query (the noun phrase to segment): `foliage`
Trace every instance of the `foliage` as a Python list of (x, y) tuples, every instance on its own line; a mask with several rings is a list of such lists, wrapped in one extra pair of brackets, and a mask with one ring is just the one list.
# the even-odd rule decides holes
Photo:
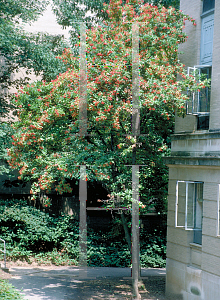
[[(12, 70), (17, 68), (20, 46), (27, 41), (24, 36), (19, 31), (19, 25), (18, 27), (19, 20), (28, 21), (35, 20), (43, 11), (47, 5), (47, 1), (31, 0), (26, 1), (22, 0), (14, 2), (10, 0), (8, 1), (1, 1), (0, 6), (0, 30), (1, 38), (0, 43), (1, 65), (1, 80), (0, 82), (2, 91), (1, 92), (0, 111), (1, 115), (7, 112), (8, 103), (4, 99), (7, 94), (3, 88), (8, 88), (11, 84), (12, 79), (11, 78)], [(11, 66), (10, 61), (13, 59), (14, 67)], [(20, 59), (22, 56), (20, 54)]]
[[(29, 34), (23, 30), (23, 23), (35, 21), (43, 12), (50, 1), (45, 0), (41, 1), (37, 0), (27, 0), (29, 1), (20, 0), (15, 2), (10, 0), (8, 1), (1, 1), (0, 6), (0, 35), (1, 33), (0, 48), (1, 75), (0, 84), (1, 89), (0, 100), (0, 116), (5, 116), (12, 107), (9, 105), (10, 95), (9, 89), (17, 86), (22, 83), (22, 84), (27, 83), (29, 74), (34, 70), (34, 72), (43, 74), (43, 79), (50, 80), (60, 72), (64, 72), (65, 68), (63, 64), (57, 61), (55, 57), (58, 53), (62, 53), (65, 46), (62, 36), (52, 36), (45, 34)], [(23, 71), (23, 77), (15, 79), (14, 76), (17, 71)]]
[[(185, 20), (195, 21), (172, 8), (158, 7), (146, 4), (136, 12), (133, 4), (129, 3), (121, 7), (119, 1), (113, 0), (106, 9), (111, 23), (104, 22), (102, 27), (98, 26), (87, 30), (87, 128), (88, 136), (80, 136), (79, 127), (79, 104), (80, 100), (79, 81), (79, 73), (80, 69), (79, 58), (74, 56), (68, 48), (60, 58), (70, 67), (67, 71), (48, 83), (39, 81), (21, 88), (14, 98), (14, 103), (17, 107), (18, 121), (14, 125), (13, 145), (8, 152), (10, 157), (9, 162), (12, 167), (20, 169), (20, 179), (33, 181), (31, 191), (34, 199), (41, 192), (48, 193), (54, 188), (58, 193), (71, 192), (71, 187), (67, 179), (80, 179), (79, 165), (87, 165), (87, 176), (84, 180), (94, 181), (98, 180), (102, 182), (109, 194), (111, 205), (117, 205), (115, 199), (118, 195), (123, 202), (123, 206), (131, 206), (131, 169), (125, 165), (138, 164), (143, 165), (140, 176), (141, 185), (140, 190), (143, 195), (141, 206), (148, 205), (153, 201), (162, 202), (166, 195), (167, 172), (162, 163), (161, 156), (166, 153), (168, 137), (172, 129), (170, 123), (174, 118), (174, 111), (184, 114), (184, 107), (187, 96), (182, 92), (187, 89), (197, 89), (205, 84), (196, 82), (193, 78), (187, 75), (182, 64), (178, 60), (178, 44), (185, 41), (186, 35), (182, 31)], [(140, 73), (140, 112), (142, 119), (142, 127), (144, 135), (132, 136), (131, 129), (132, 107), (132, 24), (136, 21), (140, 23), (139, 33)], [(154, 197), (145, 191), (152, 189)], [(177, 74), (182, 77), (182, 81), (177, 81)], [(163, 210), (165, 205), (156, 206)], [(135, 164), (133, 160), (135, 155)]]
[(65, 48), (65, 47), (69, 46), (68, 42), (64, 40), (63, 35), (51, 35), (44, 33), (39, 32), (34, 34), (32, 33), (25, 33), (27, 38), (28, 43), (24, 47), (24, 51), (23, 56), (24, 54), (26, 61), (22, 64), (29, 70), (34, 70), (35, 75), (41, 75), (42, 80), (49, 81), (55, 79), (58, 74), (66, 71), (66, 65), (56, 57), (61, 54)]
[(180, 5), (180, 0), (152, 0), (151, 3), (155, 5), (162, 5), (166, 7), (172, 6), (176, 8), (177, 9), (179, 9)]
[[(109, 15), (105, 9), (105, 4), (108, 4), (112, 1), (108, 0), (98, 0), (94, 1), (86, 0), (83, 1), (79, 0), (71, 0), (67, 1), (59, 0), (52, 0), (53, 10), (57, 18), (57, 21), (61, 26), (70, 28), (69, 32), (71, 36), (71, 49), (76, 56), (78, 53), (78, 48), (74, 46), (78, 43), (78, 37), (80, 33), (80, 25), (82, 22), (86, 24), (87, 28), (90, 28), (96, 24), (102, 24), (104, 20), (108, 21), (111, 19)], [(137, 3), (139, 4), (134, 7), (138, 8), (142, 3), (144, 4), (148, 3), (152, 5), (163, 6), (167, 8), (172, 6), (178, 10), (180, 5), (180, 0), (144, 0)], [(126, 5), (130, 1), (122, 0), (118, 2), (120, 7)], [(135, 4), (138, 1), (134, 1)], [(133, 3), (133, 1), (130, 2)]]
[[(7, 259), (16, 260), (25, 260), (30, 263), (34, 261), (40, 264), (71, 265), (72, 264), (77, 265), (79, 257), (79, 242), (78, 238), (79, 230), (79, 222), (70, 216), (62, 216), (58, 217), (50, 216), (46, 213), (42, 212), (35, 208), (27, 206), (26, 201), (18, 200), (1, 200), (0, 213), (0, 236), (6, 241)], [(88, 228), (87, 237), (87, 254), (89, 266), (129, 267), (131, 263), (131, 255), (127, 248), (122, 225), (116, 217), (108, 229), (100, 230)], [(147, 230), (141, 229), (140, 238), (141, 245), (140, 258), (143, 267), (161, 267), (165, 265), (166, 241), (166, 233), (164, 229), (159, 228)], [(1, 257), (4, 258), (1, 252)]]
[(51, 217), (47, 214), (27, 205), (26, 201), (17, 200), (7, 203), (7, 199), (4, 203), (2, 200), (2, 205), (0, 209), (1, 215), (0, 219), (1, 227), (1, 237), (6, 240), (7, 244), (13, 247), (15, 246), (19, 249), (25, 249), (29, 251), (33, 251), (38, 252), (42, 250), (45, 251), (51, 250), (55, 247), (60, 247), (60, 242), (69, 236), (76, 234), (78, 224), (73, 225), (73, 223), (71, 227), (71, 217), (67, 216), (60, 219)]
[[(98, 23), (109, 19), (109, 16), (104, 9), (104, 3), (109, 4), (109, 0), (103, 1), (105, 0), (95, 0), (97, 1), (84, 0), (83, 2), (80, 0), (75, 1), (71, 0), (67, 1), (59, 0), (53, 0), (53, 10), (57, 17), (58, 23), (64, 27), (72, 27), (72, 38), (74, 39), (76, 32), (79, 32), (79, 25), (82, 21), (87, 24), (88, 28), (91, 28), (92, 24)], [(167, 7), (172, 6), (178, 9), (180, 0), (144, 0), (143, 3), (149, 3), (153, 5), (161, 5)], [(118, 4), (121, 6), (125, 6), (128, 1), (123, 0)]]
[[(50, 36), (46, 34), (35, 34), (27, 33), (22, 29), (21, 25), (16, 24), (12, 19), (6, 19), (2, 17), (0, 20), (0, 27), (1, 39), (0, 43), (1, 63), (1, 74), (0, 85), (2, 90), (1, 93), (1, 108), (0, 112), (2, 117), (12, 108), (9, 104), (10, 96), (8, 89), (19, 86), (28, 82), (30, 74), (34, 71), (36, 75), (43, 75), (43, 80), (50, 80), (55, 78), (57, 74), (66, 70), (64, 64), (56, 59), (56, 56), (61, 53), (65, 47), (65, 44), (61, 36)], [(16, 78), (16, 72), (20, 71), (23, 71), (24, 75)]]
[(2, 0), (0, 4), (1, 19), (2, 18), (6, 18), (4, 19), (10, 18), (8, 19), (13, 18), (18, 22), (20, 17), (23, 21), (29, 22), (33, 20), (36, 20), (39, 15), (44, 11), (49, 2), (48, 0), (21, 0), (14, 2), (16, 1), (10, 0)]
[[(112, 223), (108, 230), (93, 231), (88, 234), (88, 264), (91, 266), (124, 267), (131, 267), (131, 255), (126, 243), (124, 236), (124, 232), (120, 220), (116, 218)], [(148, 267), (165, 267), (166, 261), (166, 228), (161, 228), (157, 226), (157, 228), (149, 228), (146, 233), (146, 229), (142, 228), (140, 230), (140, 263), (143, 268)], [(128, 226), (131, 227), (131, 224)]]
[[(9, 0), (0, 2), (0, 62), (1, 66), (0, 77), (0, 118), (4, 117), (7, 122), (14, 120), (11, 113), (8, 121), (8, 113), (13, 110), (13, 106), (10, 101), (13, 88), (17, 88), (22, 84), (26, 84), (30, 79), (30, 74), (34, 73), (37, 75), (41, 75), (44, 80), (50, 80), (55, 78), (57, 74), (66, 70), (65, 65), (55, 57), (61, 54), (66, 45), (62, 36), (52, 36), (45, 34), (31, 34), (24, 31), (22, 26), (22, 22), (28, 22), (35, 21), (44, 11), (49, 1), (45, 0), (24, 0), (15, 1)], [(0, 173), (9, 173), (6, 163), (6, 148), (9, 141), (9, 132), (7, 124), (3, 123), (0, 128), (0, 140), (4, 142), (0, 144), (0, 157), (1, 165)], [(22, 76), (16, 74), (22, 72)]]
[(27, 202), (22, 200), (1, 200), (0, 215), (0, 236), (6, 241), (7, 249), (7, 257), (13, 260), (22, 259), (31, 262), (33, 258), (33, 256), (38, 263), (52, 263), (57, 265), (70, 263), (71, 264), (77, 264), (78, 250), (78, 228), (80, 224), (70, 216), (65, 216), (55, 217), (41, 211), (33, 207), (27, 206)]
[(142, 229), (140, 232), (141, 247), (140, 248), (140, 259), (141, 265), (143, 268), (150, 267), (165, 267), (166, 265), (166, 227), (158, 226), (152, 230), (148, 233), (147, 233)]
[[(12, 132), (10, 124), (9, 124), (6, 122), (1, 122), (0, 127), (0, 162), (1, 160), (3, 161), (7, 156), (7, 152), (6, 148), (9, 147), (10, 147), (12, 141), (11, 138)], [(0, 175), (4, 173), (8, 173), (9, 171), (8, 166), (3, 164), (1, 164), (0, 167)]]
[(21, 296), (19, 292), (15, 290), (15, 288), (10, 284), (7, 281), (0, 279), (0, 298), (6, 300), (20, 300), (24, 299), (23, 296)]

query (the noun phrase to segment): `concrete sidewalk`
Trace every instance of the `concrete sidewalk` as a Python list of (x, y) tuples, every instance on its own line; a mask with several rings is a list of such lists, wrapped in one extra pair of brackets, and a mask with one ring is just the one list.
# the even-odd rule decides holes
[[(89, 267), (83, 270), (77, 267), (59, 267), (51, 269), (50, 267), (29, 268), (21, 267), (14, 267), (10, 269), (12, 277), (9, 282), (23, 293), (26, 300), (66, 300), (103, 299), (102, 294), (104, 296), (103, 291), (107, 282), (115, 281), (119, 287), (119, 283), (131, 282), (131, 268), (92, 267)], [(166, 272), (165, 269), (141, 269), (141, 277), (145, 278), (160, 277), (165, 277)], [(87, 298), (83, 293), (87, 288), (87, 295), (90, 289), (91, 291), (91, 297)], [(99, 295), (94, 293), (96, 288), (99, 289)], [(110, 299), (119, 299), (117, 298), (107, 298)], [(91, 283), (92, 287), (88, 287)], [(121, 298), (125, 300), (129, 298)], [(110, 289), (109, 282), (108, 285)]]

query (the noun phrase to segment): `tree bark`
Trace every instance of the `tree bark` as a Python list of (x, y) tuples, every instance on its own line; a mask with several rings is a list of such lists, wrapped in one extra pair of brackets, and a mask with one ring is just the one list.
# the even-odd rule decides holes
[[(136, 231), (139, 230), (139, 225), (137, 224), (139, 219), (139, 212), (138, 212), (134, 212), (136, 211), (135, 204), (134, 206), (132, 202), (132, 243), (131, 247), (132, 259), (132, 290), (133, 288), (132, 295), (132, 300), (140, 300), (141, 298), (138, 288), (139, 276), (140, 271), (139, 268), (139, 233)], [(134, 164), (135, 166), (136, 164), (136, 154), (137, 138), (135, 135), (135, 144), (133, 145), (132, 162), (132, 169)], [(132, 186), (133, 184), (133, 178), (132, 180)], [(138, 217), (137, 214), (137, 213), (138, 213)]]
[(128, 228), (127, 222), (123, 212), (121, 214), (122, 225), (123, 225), (125, 235), (126, 241), (128, 245), (130, 253), (131, 253), (131, 241), (130, 234)]

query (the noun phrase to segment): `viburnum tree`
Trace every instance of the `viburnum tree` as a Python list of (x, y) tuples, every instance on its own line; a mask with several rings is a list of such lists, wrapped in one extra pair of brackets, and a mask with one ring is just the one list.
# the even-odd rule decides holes
[[(186, 40), (186, 35), (183, 31), (184, 23), (187, 19), (195, 25), (194, 20), (172, 7), (168, 8), (154, 6), (135, 0), (128, 0), (126, 4), (122, 6), (120, 0), (112, 0), (105, 8), (110, 20), (102, 25), (86, 30), (87, 63), (87, 136), (82, 136), (79, 131), (80, 79), (80, 59), (72, 54), (70, 49), (66, 49), (60, 58), (67, 64), (68, 70), (50, 82), (39, 81), (21, 88), (14, 97), (14, 104), (17, 108), (18, 121), (13, 124), (14, 133), (12, 147), (8, 149), (9, 163), (12, 168), (19, 169), (19, 179), (31, 181), (32, 185), (30, 192), (34, 200), (40, 193), (49, 194), (53, 190), (60, 194), (71, 192), (70, 179), (80, 179), (79, 165), (87, 165), (87, 181), (101, 181), (108, 192), (111, 205), (119, 205), (114, 199), (118, 197), (124, 201), (119, 206), (131, 207), (132, 190), (131, 185), (131, 167), (135, 152), (135, 165), (144, 165), (140, 170), (140, 192), (141, 196), (140, 207), (148, 205), (152, 195), (148, 196), (148, 188), (155, 194), (154, 185), (161, 195), (160, 202), (164, 196), (165, 188), (159, 185), (166, 183), (166, 175), (163, 174), (164, 168), (161, 161), (161, 156), (167, 149), (166, 139), (170, 132), (175, 111), (181, 114), (185, 114), (186, 89), (197, 89), (205, 87), (206, 82), (197, 82), (194, 77), (187, 75), (183, 65), (178, 61), (178, 46)], [(139, 72), (141, 131), (142, 135), (133, 137), (131, 128), (132, 110), (132, 25), (135, 21), (139, 27)], [(80, 48), (80, 36), (79, 41), (75, 46)], [(47, 197), (46, 206), (51, 201)], [(154, 174), (156, 179), (152, 180)]]

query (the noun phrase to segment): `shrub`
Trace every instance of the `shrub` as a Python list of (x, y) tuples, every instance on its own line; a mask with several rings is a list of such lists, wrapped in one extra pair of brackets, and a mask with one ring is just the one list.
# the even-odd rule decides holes
[(22, 295), (17, 291), (16, 291), (14, 287), (6, 281), (0, 279), (0, 299), (9, 300), (20, 300), (24, 299)]
[[(2, 200), (0, 203), (0, 237), (6, 240), (7, 252), (7, 257), (13, 260), (21, 259), (30, 262), (34, 259), (40, 264), (44, 263), (48, 264), (65, 265), (77, 264), (79, 257), (79, 222), (71, 216), (62, 216), (58, 217), (52, 216), (33, 207), (27, 206), (26, 202), (18, 200), (12, 200), (8, 201)], [(108, 229), (96, 230), (89, 227), (87, 233), (87, 250), (88, 266), (94, 266), (123, 267), (130, 267), (131, 263), (131, 255), (124, 237), (123, 227), (119, 219), (115, 218)], [(145, 228), (140, 230), (140, 260), (142, 267), (164, 267), (166, 255), (166, 231), (162, 228), (158, 227), (146, 232)], [(3, 260), (3, 255), (0, 251), (0, 256)], [(131, 227), (131, 223), (129, 223), (129, 228)]]
[(7, 256), (14, 260), (18, 259), (23, 259), (28, 260), (28, 257), (39, 253), (50, 252), (54, 249), (61, 250), (64, 248), (65, 242), (77, 240), (78, 238), (78, 222), (70, 216), (63, 216), (59, 217), (49, 216), (49, 214), (41, 211), (33, 207), (27, 206), (26, 202), (18, 200), (10, 200), (9, 202), (5, 201), (1, 201), (0, 210), (0, 237), (5, 240), (7, 245)]

